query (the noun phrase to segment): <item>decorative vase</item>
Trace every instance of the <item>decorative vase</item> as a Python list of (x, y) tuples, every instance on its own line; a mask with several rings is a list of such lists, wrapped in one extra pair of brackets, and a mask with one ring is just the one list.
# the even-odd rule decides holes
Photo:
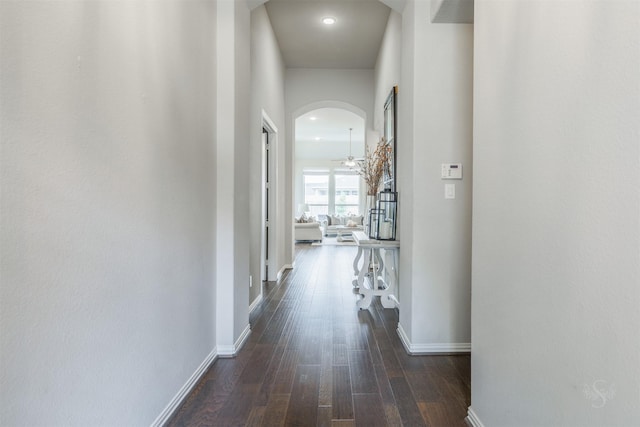
[(366, 232), (368, 236), (370, 232), (370, 210), (376, 208), (376, 195), (371, 195), (367, 194), (365, 204), (364, 218), (365, 226), (365, 234)]
[(367, 195), (366, 197), (366, 201), (365, 212), (368, 213), (369, 209), (376, 208), (376, 195)]

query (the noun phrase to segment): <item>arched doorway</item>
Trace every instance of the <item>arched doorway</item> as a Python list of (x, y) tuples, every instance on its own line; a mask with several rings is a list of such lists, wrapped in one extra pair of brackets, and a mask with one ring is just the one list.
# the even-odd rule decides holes
[[(364, 157), (366, 142), (366, 115), (362, 110), (349, 104), (325, 102), (308, 106), (298, 112), (294, 119), (294, 132), (293, 205), (297, 219), (304, 214), (321, 220), (326, 215), (359, 215), (363, 213), (365, 200), (363, 183), (353, 163), (347, 162), (348, 159)], [(298, 239), (294, 232), (294, 242)]]

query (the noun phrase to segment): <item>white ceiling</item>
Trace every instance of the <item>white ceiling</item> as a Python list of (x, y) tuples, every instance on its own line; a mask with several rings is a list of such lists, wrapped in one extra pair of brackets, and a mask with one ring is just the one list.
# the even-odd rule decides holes
[[(387, 5), (399, 11), (404, 7), (404, 0), (269, 0), (264, 3), (287, 68), (374, 69), (391, 9)], [(362, 157), (364, 153), (364, 120), (349, 111), (332, 108), (323, 108), (309, 113), (296, 119), (296, 157), (300, 159), (342, 159), (349, 155), (349, 128), (353, 128), (351, 152), (356, 157)], [(473, 21), (473, 0), (434, 0), (433, 22), (465, 23)], [(335, 17), (335, 25), (328, 26), (322, 23), (322, 17)], [(258, 5), (266, 0), (253, 0)], [(316, 121), (309, 120), (311, 116), (317, 117)]]
[[(391, 9), (378, 0), (270, 0), (264, 3), (287, 68), (374, 69), (389, 15)], [(365, 135), (364, 120), (352, 112), (334, 108), (323, 108), (304, 115), (296, 120), (296, 157), (300, 159), (345, 159), (349, 154), (349, 128), (353, 128), (351, 153), (356, 157), (363, 157)], [(336, 24), (329, 26), (322, 23), (322, 17), (330, 17), (336, 18)], [(317, 117), (315, 121), (309, 119), (313, 116)]]
[(350, 111), (334, 108), (321, 108), (305, 114), (297, 118), (295, 125), (296, 159), (329, 159), (334, 160), (345, 159), (349, 154), (350, 127), (352, 128), (351, 139), (351, 154), (355, 157), (362, 157), (364, 153), (365, 138), (364, 119)]
[[(326, 68), (349, 69), (374, 69), (375, 63), (391, 9), (378, 0), (268, 0), (265, 5), (287, 68)], [(337, 21), (334, 25), (328, 26), (322, 23), (322, 18), (328, 16), (334, 17)]]

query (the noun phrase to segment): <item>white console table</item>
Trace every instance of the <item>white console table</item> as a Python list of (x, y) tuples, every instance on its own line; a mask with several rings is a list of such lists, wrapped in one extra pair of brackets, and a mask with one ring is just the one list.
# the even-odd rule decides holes
[[(358, 292), (362, 297), (357, 303), (358, 308), (365, 309), (370, 306), (373, 296), (380, 296), (382, 306), (385, 308), (396, 308), (396, 300), (395, 294), (398, 278), (398, 252), (400, 245), (400, 241), (390, 241), (370, 239), (363, 231), (354, 231), (353, 236), (358, 248), (358, 251), (353, 263), (354, 274), (358, 278), (352, 283), (358, 288)], [(386, 267), (380, 254), (380, 249), (392, 252), (393, 262), (394, 265), (390, 268)], [(374, 268), (369, 272), (371, 264)], [(362, 266), (359, 265), (362, 258)], [(384, 279), (387, 277), (388, 281)]]

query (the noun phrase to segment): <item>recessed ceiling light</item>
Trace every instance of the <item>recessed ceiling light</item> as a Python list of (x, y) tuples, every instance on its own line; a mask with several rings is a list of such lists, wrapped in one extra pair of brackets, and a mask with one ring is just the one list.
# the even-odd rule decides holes
[(315, 140), (318, 141), (322, 138), (319, 137), (315, 137)]
[(314, 116), (313, 116), (309, 118), (310, 120), (315, 121), (317, 118)]
[(332, 25), (336, 23), (336, 19), (332, 17), (324, 17), (322, 20), (322, 22), (326, 25)]

